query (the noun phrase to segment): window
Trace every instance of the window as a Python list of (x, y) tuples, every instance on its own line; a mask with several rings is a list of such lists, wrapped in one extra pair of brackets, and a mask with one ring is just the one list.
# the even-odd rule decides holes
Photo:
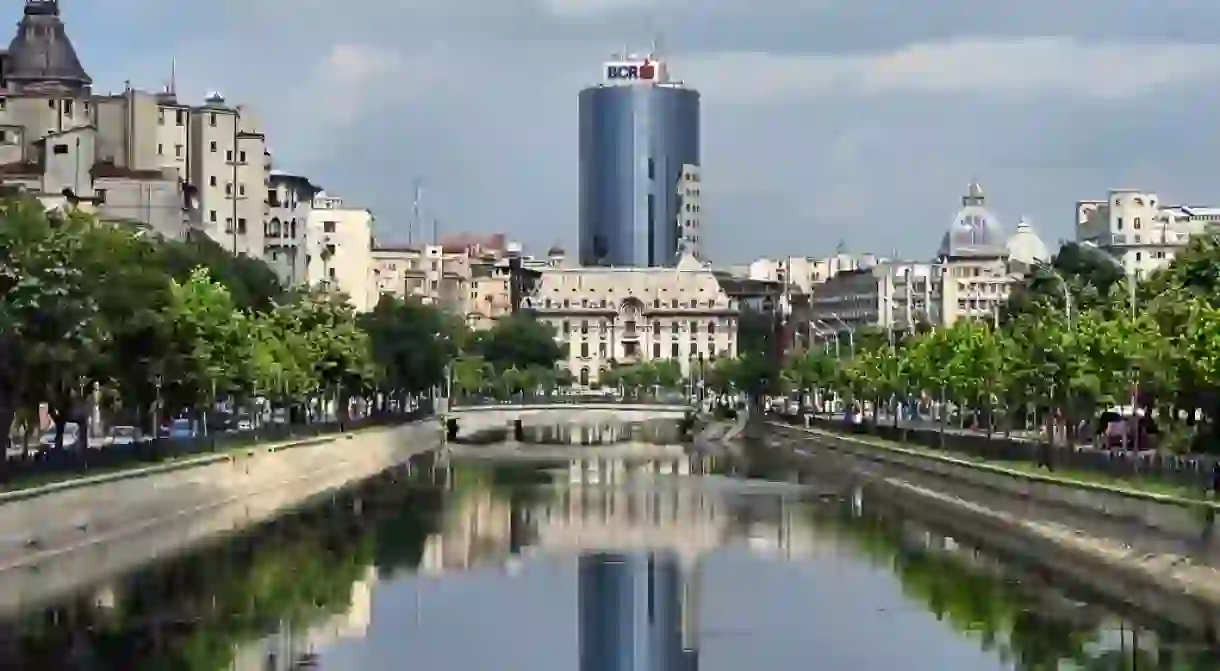
[(54, 99), (49, 99), (48, 101), (48, 105), (50, 109), (56, 109), (56, 100)]
[(714, 321), (707, 324), (707, 332), (709, 336), (715, 335), (716, 330)]
[(69, 148), (67, 144), (62, 143), (54, 145), (53, 152), (56, 155), (67, 155), (69, 152)]
[(65, 100), (63, 110), (65, 115), (71, 116), (73, 113), (73, 100)]
[(158, 125), (164, 125), (165, 121), (165, 110), (161, 109), (158, 113)]
[(680, 357), (679, 343), (675, 342), (671, 344), (671, 358), (676, 358)]
[(328, 270), (329, 277), (332, 281), (333, 280), (337, 279), (336, 269), (332, 267)]
[(184, 151), (184, 146), (181, 144), (176, 144), (175, 147), (175, 156), (179, 158), (183, 157)]
[(107, 193), (105, 189), (95, 189), (95, 197), (99, 203), (106, 203), (106, 195)]
[(649, 180), (655, 180), (655, 163), (654, 159), (650, 157), (647, 161), (647, 172)]
[(581, 345), (580, 354), (581, 358), (588, 358), (589, 354), (589, 347), (587, 342), (582, 342)]
[(180, 127), (185, 125), (186, 115), (185, 110), (176, 110), (176, 125)]
[(569, 334), (571, 330), (569, 321), (562, 321), (561, 333), (565, 338)]
[(238, 218), (238, 225), (237, 229), (239, 234), (245, 234), (247, 230), (247, 220), (244, 218)]
[[(336, 227), (337, 222), (333, 221), (325, 221), (323, 227), (324, 233), (335, 233)], [(436, 264), (434, 261), (432, 265), (433, 270), (437, 269), (436, 268)]]
[(589, 324), (588, 320), (582, 320), (580, 330), (583, 335), (587, 335), (589, 332)]
[(217, 116), (214, 112), (209, 114), (209, 125), (214, 128), (217, 124)]
[(226, 183), (225, 188), (225, 194), (228, 195), (232, 195), (232, 187), (233, 187), (232, 183)]
[(209, 220), (214, 223), (218, 221), (216, 210), (210, 210), (209, 216)]
[(247, 161), (246, 151), (241, 151), (239, 155), (239, 161), (243, 163)]
[(231, 235), (234, 231), (233, 225), (234, 226), (232, 217), (226, 217), (225, 222), (225, 232)]
[(218, 145), (216, 141), (211, 141), (210, 144), (210, 151), (215, 154), (218, 150)]
[(231, 150), (227, 150), (226, 153), (226, 161), (232, 161), (233, 159), (233, 151)]
[(599, 343), (599, 357), (605, 358), (607, 355), (607, 343), (603, 341)]
[(215, 175), (209, 177), (209, 185), (214, 187), (218, 185), (217, 178)]
[(586, 367), (582, 367), (579, 374), (579, 378), (581, 386), (589, 386), (589, 369)]
[(163, 144), (158, 144), (157, 147), (157, 154), (160, 155), (164, 155), (164, 153)]
[(239, 185), (239, 195), (240, 195), (244, 196), (246, 192), (245, 185)]
[(654, 342), (653, 345), (653, 355), (652, 353), (653, 358), (657, 359), (661, 358), (661, 344), (658, 342)]

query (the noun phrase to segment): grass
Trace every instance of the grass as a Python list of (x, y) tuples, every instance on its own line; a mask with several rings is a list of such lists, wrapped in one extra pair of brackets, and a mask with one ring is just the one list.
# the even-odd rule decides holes
[(346, 434), (355, 434), (369, 430), (387, 428), (384, 424), (356, 428), (342, 433), (338, 432), (299, 437), (267, 442), (242, 442), (224, 446), (214, 451), (175, 455), (170, 455), (154, 461), (132, 462), (99, 467), (78, 471), (63, 471), (48, 473), (32, 473), (4, 483), (0, 484), (0, 494), (24, 491), (29, 489), (77, 480), (138, 471), (143, 469), (169, 467), (197, 460), (218, 460), (245, 452), (263, 451), (279, 446), (320, 441), (324, 439), (334, 439)]
[(938, 450), (915, 444), (896, 442), (870, 435), (846, 434), (822, 427), (813, 427), (821, 431), (845, 436), (884, 447), (893, 447), (928, 456), (954, 459), (1066, 482), (1095, 485), (1115, 489), (1125, 490), (1179, 498), (1195, 501), (1210, 500), (1206, 491), (1151, 478), (1115, 476), (1103, 473), (1060, 468), (1050, 471), (1031, 462), (997, 460), (946, 450)]

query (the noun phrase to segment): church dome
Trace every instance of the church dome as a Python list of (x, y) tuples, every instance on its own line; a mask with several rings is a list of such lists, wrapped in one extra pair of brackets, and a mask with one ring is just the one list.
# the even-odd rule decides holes
[(938, 254), (943, 257), (997, 257), (1004, 256), (1006, 252), (1006, 236), (1002, 226), (997, 217), (986, 208), (984, 192), (978, 183), (971, 183), (962, 199), (962, 207), (956, 215), (952, 224), (942, 239)]
[(20, 88), (86, 91), (93, 82), (83, 68), (67, 34), (59, 12), (58, 0), (26, 0), (23, 18), (7, 52), (5, 77), (11, 85)]
[(1024, 264), (1031, 267), (1051, 261), (1051, 254), (1047, 246), (1025, 219), (1021, 219), (1017, 225), (1014, 235), (1009, 239), (1006, 246), (1010, 260)]

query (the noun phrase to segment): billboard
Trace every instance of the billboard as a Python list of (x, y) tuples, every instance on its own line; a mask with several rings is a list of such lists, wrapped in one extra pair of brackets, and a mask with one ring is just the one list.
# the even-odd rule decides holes
[(621, 84), (626, 83), (652, 83), (658, 81), (659, 65), (654, 61), (648, 60), (640, 61), (616, 61), (606, 63), (604, 67), (604, 78), (607, 83)]

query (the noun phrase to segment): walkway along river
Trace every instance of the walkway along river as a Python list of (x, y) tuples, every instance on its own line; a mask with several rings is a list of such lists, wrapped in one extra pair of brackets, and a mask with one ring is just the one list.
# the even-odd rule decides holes
[(915, 518), (845, 473), (798, 470), (777, 450), (751, 445), (739, 456), (693, 452), (682, 445), (649, 445), (636, 442), (595, 445), (586, 458), (555, 458), (553, 439), (542, 454), (531, 454), (528, 445), (482, 445), (482, 455), (426, 455), (268, 522), (10, 616), (0, 626), (0, 666), (13, 669), (266, 670), (304, 668), (373, 671), (413, 668), (482, 671), (822, 669), (948, 671), (1003, 669), (1217, 669), (1220, 661), (1210, 644), (1154, 618), (1117, 608), (1049, 571), (969, 544)]

